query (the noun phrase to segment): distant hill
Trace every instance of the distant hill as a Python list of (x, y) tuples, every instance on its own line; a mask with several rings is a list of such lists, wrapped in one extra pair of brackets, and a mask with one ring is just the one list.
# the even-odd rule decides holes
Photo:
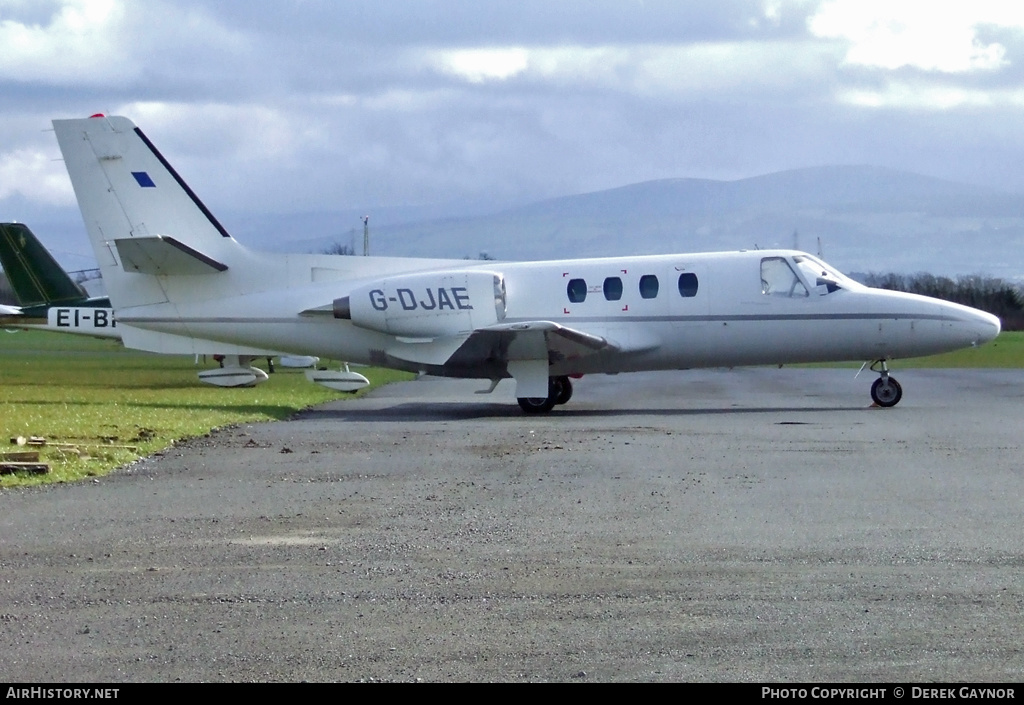
[[(915, 273), (925, 271), (940, 275), (981, 274), (1024, 281), (1024, 195), (870, 166), (828, 166), (782, 172), (733, 181), (680, 178), (645, 182), (597, 192), (554, 198), (502, 210), (479, 203), (423, 207), (370, 208), (294, 214), (224, 213), (210, 203), (230, 232), (244, 244), (273, 251), (318, 252), (338, 243), (362, 252), (361, 214), (370, 214), (371, 254), (385, 255), (474, 258), (483, 252), (496, 259), (515, 260), (789, 247), (817, 252), (819, 240), (826, 260), (845, 271)], [(32, 220), (32, 214), (8, 213), (7, 218), (27, 221), (70, 270), (93, 265), (65, 253), (89, 251), (77, 209), (49, 209)]]
[(934, 214), (955, 214), (963, 212), (1024, 216), (1024, 198), (976, 187), (879, 167), (861, 166), (830, 166), (787, 171), (735, 181), (720, 181), (696, 179), (669, 179), (639, 183), (605, 191), (553, 199), (515, 209), (519, 213), (555, 213), (565, 216), (597, 216), (613, 218), (625, 212), (649, 211), (677, 217), (713, 217), (755, 212), (790, 212), (811, 209), (826, 209), (839, 212), (852, 211), (883, 212), (919, 211)]
[[(946, 275), (980, 273), (1012, 279), (1024, 279), (1024, 196), (887, 169), (867, 166), (832, 166), (794, 170), (734, 181), (670, 179), (640, 183), (603, 191), (550, 199), (487, 215), (374, 226), (371, 215), (371, 253), (410, 256), (474, 257), (483, 252), (498, 259), (531, 259), (789, 247), (817, 252), (819, 239), (825, 258), (839, 268), (852, 271), (932, 272)], [(319, 251), (338, 239), (327, 237), (280, 243), (273, 249), (294, 249), (298, 243), (306, 251)], [(361, 252), (361, 229), (354, 250)]]

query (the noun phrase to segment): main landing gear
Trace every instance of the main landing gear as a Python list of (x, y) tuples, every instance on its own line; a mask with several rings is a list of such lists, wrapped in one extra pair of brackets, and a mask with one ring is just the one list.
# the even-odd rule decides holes
[(518, 402), (523, 411), (529, 414), (547, 413), (556, 405), (565, 404), (572, 398), (573, 388), (570, 380), (567, 376), (549, 377), (548, 393), (547, 397), (526, 397), (518, 398)]
[(881, 359), (872, 363), (869, 369), (879, 374), (879, 378), (871, 385), (871, 396), (874, 403), (881, 407), (892, 407), (899, 403), (902, 397), (902, 388), (895, 378), (890, 377), (886, 359)]

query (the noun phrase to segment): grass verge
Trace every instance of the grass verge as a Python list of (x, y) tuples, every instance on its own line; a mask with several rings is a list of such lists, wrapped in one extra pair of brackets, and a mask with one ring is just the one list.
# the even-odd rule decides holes
[[(222, 389), (200, 383), (195, 374), (216, 364), (196, 364), (192, 357), (158, 355), (125, 349), (115, 341), (35, 331), (0, 333), (0, 451), (27, 450), (7, 443), (11, 437), (43, 436), (49, 444), (40, 448), (41, 461), (49, 463), (52, 472), (45, 475), (0, 475), (0, 487), (74, 481), (106, 474), (113, 469), (191, 437), (201, 436), (215, 428), (238, 423), (284, 419), (304, 408), (343, 397), (359, 396), (368, 390), (348, 396), (308, 382), (301, 370), (278, 369), (267, 382), (255, 388)], [(374, 386), (413, 377), (409, 374), (374, 368), (358, 368)]]

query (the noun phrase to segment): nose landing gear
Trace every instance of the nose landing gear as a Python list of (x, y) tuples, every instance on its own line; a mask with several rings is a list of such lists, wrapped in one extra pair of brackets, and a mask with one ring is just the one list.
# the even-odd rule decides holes
[(870, 367), (872, 371), (878, 373), (880, 377), (871, 385), (871, 398), (878, 406), (887, 408), (897, 405), (902, 397), (902, 388), (895, 378), (890, 377), (886, 359), (873, 361)]

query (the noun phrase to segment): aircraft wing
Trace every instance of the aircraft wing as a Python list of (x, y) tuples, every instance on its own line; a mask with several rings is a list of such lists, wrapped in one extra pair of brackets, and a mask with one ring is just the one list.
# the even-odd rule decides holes
[(539, 320), (497, 324), (476, 329), (466, 335), (429, 340), (399, 339), (386, 350), (390, 356), (412, 362), (458, 368), (477, 368), (484, 363), (501, 367), (520, 361), (543, 361), (545, 369), (549, 362), (580, 358), (599, 353), (629, 353), (652, 349), (661, 343), (656, 339), (639, 339), (634, 335), (628, 341), (613, 339), (609, 336), (568, 327), (552, 321)]
[(604, 337), (595, 335), (550, 321), (530, 321), (493, 325), (475, 330), (470, 337), (470, 342), (474, 336), (493, 337), (508, 342), (512, 347), (518, 340), (543, 337), (548, 352), (567, 357), (584, 355), (616, 346)]
[(20, 308), (0, 304), (0, 316), (21, 316), (22, 313)]
[(420, 363), (474, 368), (482, 363), (503, 364), (511, 360), (531, 359), (548, 361), (585, 356), (603, 350), (614, 349), (614, 345), (603, 337), (563, 326), (552, 321), (530, 321), (493, 325), (476, 329), (467, 335), (431, 340), (414, 340), (398, 338), (396, 344), (388, 348), (388, 354), (399, 359)]
[(489, 360), (505, 362), (530, 359), (552, 361), (584, 357), (606, 350), (615, 351), (617, 347), (605, 337), (561, 325), (555, 322), (543, 320), (492, 325), (474, 330), (445, 363), (454, 366), (473, 366), (483, 360)]

